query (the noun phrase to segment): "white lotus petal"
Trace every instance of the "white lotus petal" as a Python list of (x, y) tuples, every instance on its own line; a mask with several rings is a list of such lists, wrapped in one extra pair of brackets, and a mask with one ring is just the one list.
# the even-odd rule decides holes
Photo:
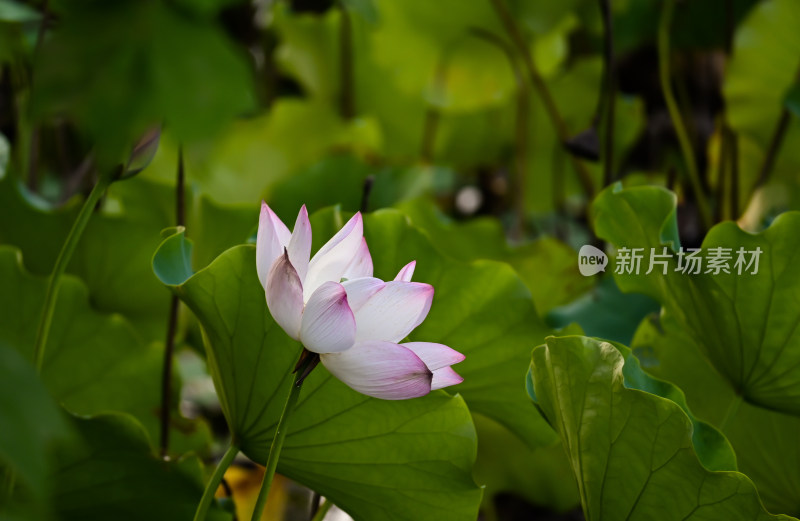
[(346, 269), (342, 277), (346, 279), (353, 279), (367, 277), (372, 277), (373, 273), (373, 265), (371, 256), (365, 239), (362, 237), (361, 245), (356, 255)]
[(344, 352), (321, 355), (321, 362), (332, 374), (356, 391), (366, 395), (389, 400), (396, 400), (413, 398), (429, 394), (431, 387), (432, 373), (425, 365), (423, 361), (410, 350), (400, 345), (389, 342), (377, 341), (358, 343)]
[(434, 371), (431, 386), (431, 390), (435, 390), (450, 386), (459, 384), (463, 382), (463, 378), (455, 372), (450, 366), (444, 367)]
[(416, 264), (416, 260), (409, 263), (402, 268), (397, 275), (394, 280), (397, 281), (401, 281), (410, 282), (412, 279)]
[(351, 279), (342, 283), (347, 293), (349, 305), (354, 314), (378, 291), (384, 288), (386, 283), (379, 279), (372, 277), (365, 277), (367, 278)]
[(273, 265), (267, 278), (266, 291), (266, 299), (269, 310), (273, 318), (284, 330), (289, 336), (296, 340), (300, 338), (301, 321), (303, 314), (302, 284), (298, 275), (291, 263), (288, 254), (284, 253)]
[(275, 260), (283, 254), (284, 247), (288, 245), (291, 235), (288, 229), (283, 223), (263, 200), (259, 220), (259, 224), (257, 234), (257, 249), (256, 254), (257, 272), (262, 286), (266, 289), (267, 277)]
[(430, 309), (434, 292), (433, 287), (428, 284), (410, 282), (393, 281), (385, 283), (384, 287), (375, 293), (363, 304), (359, 308), (355, 315), (357, 326), (356, 341), (381, 340), (397, 343), (404, 338), (425, 319)]
[(302, 318), (300, 332), (300, 340), (308, 350), (319, 353), (330, 353), (343, 351), (349, 349), (354, 343), (356, 331), (356, 325), (353, 313), (349, 307), (346, 292), (341, 284), (334, 282), (325, 282), (310, 297), (305, 307)]
[(312, 242), (312, 232), (307, 210), (304, 204), (300, 210), (288, 244), (288, 252), (289, 258), (297, 273), (301, 281), (305, 279), (308, 268)]
[(307, 302), (312, 293), (325, 282), (329, 281), (340, 282), (348, 266), (356, 256), (361, 245), (363, 234), (363, 224), (361, 214), (357, 213), (354, 217), (349, 220), (342, 229), (321, 248), (310, 261), (307, 274), (304, 280), (304, 297)]
[(434, 371), (460, 362), (466, 359), (464, 355), (445, 345), (436, 343), (424, 342), (409, 342), (400, 344), (411, 350), (422, 359), (430, 370)]

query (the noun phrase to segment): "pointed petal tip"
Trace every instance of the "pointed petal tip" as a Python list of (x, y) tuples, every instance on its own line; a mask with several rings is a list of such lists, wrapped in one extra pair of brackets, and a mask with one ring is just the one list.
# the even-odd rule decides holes
[(463, 382), (464, 378), (457, 373), (450, 367), (444, 367), (433, 372), (433, 377), (431, 383), (431, 390), (435, 390), (459, 384)]
[(411, 282), (416, 265), (416, 260), (413, 260), (404, 266), (398, 273), (394, 280), (396, 281)]
[(435, 372), (435, 371), (461, 362), (466, 358), (465, 355), (443, 344), (428, 342), (408, 342), (401, 345), (413, 351), (426, 364), (428, 368)]

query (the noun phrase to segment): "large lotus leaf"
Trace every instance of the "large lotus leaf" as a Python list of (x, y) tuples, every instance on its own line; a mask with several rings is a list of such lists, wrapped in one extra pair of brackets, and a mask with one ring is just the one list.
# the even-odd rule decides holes
[[(410, 217), (413, 224), (426, 232), (438, 250), (447, 256), (461, 260), (491, 259), (509, 263), (517, 272), (529, 289), (538, 312), (543, 315), (557, 306), (569, 303), (592, 287), (594, 279), (580, 275), (576, 263), (577, 253), (571, 247), (555, 238), (544, 237), (529, 243), (513, 247), (509, 245), (503, 225), (499, 219), (485, 216), (458, 223), (447, 217), (428, 199), (418, 198), (399, 203), (397, 207)], [(548, 277), (541, 277), (545, 272)]]
[(18, 480), (32, 491), (32, 497), (41, 500), (47, 489), (46, 480), (48, 469), (48, 451), (56, 441), (65, 439), (69, 432), (58, 408), (32, 366), (16, 350), (0, 342), (0, 395), (5, 397), (0, 403), (0, 451), (0, 475), (4, 474), (3, 470), (15, 472)]
[[(647, 187), (620, 190), (618, 186), (604, 190), (593, 206), (595, 228), (598, 236), (621, 248), (645, 247), (645, 260), (639, 274), (616, 275), (622, 290), (646, 292), (660, 301), (667, 312), (692, 334), (705, 355), (736, 391), (752, 404), (800, 415), (800, 330), (796, 326), (798, 322), (797, 310), (800, 303), (800, 273), (794, 267), (800, 259), (800, 244), (796, 240), (800, 227), (800, 213), (792, 212), (781, 215), (766, 231), (755, 235), (743, 231), (734, 223), (728, 222), (715, 226), (708, 234), (702, 245), (704, 261), (701, 274), (693, 275), (676, 272), (678, 259), (674, 255), (667, 260), (666, 276), (659, 265), (647, 276), (650, 247), (660, 254), (665, 244), (668, 249), (677, 247), (674, 196), (662, 189)], [(708, 260), (711, 248), (729, 248), (729, 272), (714, 273)], [(757, 250), (761, 251), (756, 272), (750, 253)], [(736, 266), (740, 247), (745, 252), (743, 265)]]
[[(272, 186), (296, 171), (312, 164), (328, 154), (331, 149), (347, 147), (373, 154), (380, 152), (381, 134), (370, 121), (363, 119), (346, 122), (339, 117), (333, 107), (321, 100), (281, 97), (274, 102), (268, 113), (247, 119), (239, 119), (226, 127), (214, 142), (184, 147), (187, 182), (199, 188), (201, 193), (210, 194), (216, 202), (226, 204), (257, 204), (261, 198), (269, 198)], [(159, 151), (150, 166), (139, 175), (174, 183), (178, 144), (168, 132), (163, 135)]]
[[(51, 395), (71, 412), (84, 415), (113, 411), (122, 411), (135, 415), (146, 428), (153, 440), (158, 440), (161, 372), (163, 350), (157, 343), (145, 343), (129, 322), (119, 315), (104, 315), (92, 309), (89, 304), (87, 288), (77, 279), (68, 275), (62, 279), (44, 358), (41, 376)], [(0, 341), (14, 347), (28, 360), (32, 360), (35, 335), (43, 304), (47, 281), (26, 272), (22, 266), (22, 257), (18, 250), (0, 245), (0, 307), (3, 319), (0, 323)], [(207, 441), (207, 430), (176, 415), (171, 449), (181, 452), (190, 448), (202, 448)], [(172, 405), (177, 408), (177, 394)]]
[(684, 330), (669, 317), (653, 318), (643, 321), (633, 340), (632, 348), (646, 370), (660, 378), (674, 382), (685, 392), (688, 404), (698, 416), (712, 422), (724, 432), (736, 452), (739, 469), (753, 480), (765, 505), (770, 511), (784, 513), (796, 516), (800, 515), (800, 492), (795, 484), (800, 482), (800, 418), (741, 402), (726, 381), (703, 356), (691, 334)]
[(116, 160), (148, 126), (164, 122), (184, 141), (205, 139), (215, 134), (235, 116), (252, 109), (255, 100), (253, 78), (248, 66), (244, 49), (237, 49), (213, 21), (194, 17), (168, 4), (124, 0), (113, 4), (74, 4), (60, 10), (60, 23), (42, 48), (37, 60), (34, 105), (39, 116), (67, 113), (96, 145), (95, 154), (101, 160)]
[[(135, 322), (141, 333), (149, 339), (163, 339), (166, 328), (166, 320), (169, 297), (149, 272), (149, 254), (160, 242), (160, 229), (175, 224), (161, 209), (165, 200), (175, 200), (168, 188), (133, 179), (112, 189), (113, 193), (130, 194), (135, 199), (128, 204), (127, 195), (113, 196), (123, 208), (118, 211), (101, 211), (91, 219), (66, 271), (82, 278), (90, 288), (93, 305), (102, 310), (122, 313)], [(78, 211), (78, 201), (72, 201), (62, 208), (53, 209), (41, 204), (12, 178), (6, 178), (0, 184), (0, 242), (17, 246), (23, 251), (27, 268), (36, 274), (48, 275)]]
[[(727, 118), (740, 135), (739, 158), (742, 186), (752, 186), (759, 175), (768, 147), (784, 108), (790, 106), (789, 98), (800, 67), (800, 34), (795, 30), (800, 20), (800, 4), (791, 0), (770, 0), (757, 3), (737, 30), (731, 60), (726, 68), (723, 88)], [(780, 179), (793, 184), (797, 183), (796, 173), (800, 164), (800, 156), (796, 148), (787, 145), (799, 139), (800, 127), (795, 116), (789, 122), (783, 145), (775, 159), (771, 179)], [(745, 189), (741, 195), (746, 198), (749, 194)], [(741, 199), (740, 204), (746, 204), (746, 199)]]
[(736, 32), (733, 55), (725, 74), (724, 93), (726, 100), (726, 111), (731, 124), (739, 130), (757, 135), (766, 141), (781, 112), (785, 96), (795, 81), (800, 63), (800, 33), (795, 29), (800, 21), (800, 4), (792, 0), (769, 0), (757, 4)]
[[(78, 276), (87, 284), (93, 306), (104, 311), (121, 313), (135, 325), (140, 335), (149, 340), (164, 341), (169, 295), (151, 272), (151, 254), (162, 239), (159, 230), (175, 225), (175, 186), (138, 177), (112, 185), (102, 210), (93, 215), (66, 271)], [(26, 268), (35, 274), (47, 275), (52, 268), (61, 246), (77, 213), (77, 200), (59, 209), (44, 206), (12, 178), (0, 180), (0, 242), (17, 246), (23, 251)], [(197, 241), (195, 265), (203, 266), (227, 248), (244, 241), (257, 224), (257, 217), (247, 207), (218, 204), (203, 193), (192, 198), (192, 191), (186, 190), (187, 233)]]
[[(307, 379), (290, 424), (278, 471), (323, 493), (358, 520), (383, 519), (409, 520), (416, 519), (469, 520), (475, 517), (481, 495), (470, 475), (476, 452), (475, 431), (463, 399), (439, 391), (417, 400), (389, 402), (363, 396), (351, 390), (320, 367)], [(222, 406), (235, 440), (252, 460), (266, 462), (270, 443), (288, 391), (292, 369), (301, 348), (270, 317), (255, 268), (255, 247), (237, 246), (219, 256), (211, 265), (182, 282), (179, 269), (163, 268), (176, 261), (185, 276), (190, 275), (184, 264), (186, 243), (180, 234), (168, 238), (153, 260), (155, 269), (196, 315), (203, 327), (209, 365)]]
[[(114, 519), (119, 520), (164, 520), (191, 519), (203, 490), (201, 466), (196, 458), (168, 462), (155, 457), (148, 444), (147, 436), (141, 425), (128, 415), (104, 415), (87, 419), (72, 417), (71, 424), (80, 437), (80, 441), (62, 448), (57, 454), (57, 462), (51, 476), (54, 491), (50, 502), (58, 520)], [(230, 514), (213, 507), (207, 517), (218, 521), (231, 519)]]
[[(791, 519), (786, 516), (772, 516), (764, 508), (753, 484), (744, 474), (731, 470), (709, 470), (730, 468), (730, 462), (717, 460), (709, 451), (731, 452), (727, 442), (718, 432), (708, 428), (716, 436), (698, 443), (697, 422), (693, 422), (679, 403), (637, 388), (642, 382), (632, 381), (628, 365), (636, 360), (609, 343), (582, 337), (548, 338), (547, 343), (534, 349), (531, 367), (535, 399), (553, 425), (559, 430), (577, 481), (586, 518), (591, 520), (614, 519), (644, 520), (757, 519)], [(680, 394), (675, 388), (661, 381), (657, 386)], [(642, 374), (636, 365), (634, 373)]]

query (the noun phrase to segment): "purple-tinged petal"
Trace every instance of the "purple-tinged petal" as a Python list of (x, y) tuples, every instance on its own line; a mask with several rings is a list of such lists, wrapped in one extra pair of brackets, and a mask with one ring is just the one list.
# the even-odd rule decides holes
[(353, 313), (349, 307), (346, 292), (340, 283), (333, 282), (325, 282), (311, 296), (306, 305), (302, 318), (300, 332), (300, 340), (308, 350), (319, 353), (335, 353), (349, 349), (354, 343), (356, 331), (356, 325)]
[(355, 313), (357, 328), (356, 341), (379, 340), (397, 343), (404, 338), (425, 319), (430, 309), (434, 292), (434, 288), (428, 284), (410, 282), (393, 281), (385, 283), (384, 288), (374, 293)]
[(463, 378), (459, 375), (450, 367), (444, 367), (433, 371), (433, 376), (431, 386), (431, 390), (435, 390), (450, 386), (459, 384), (463, 382)]
[(431, 387), (432, 373), (425, 365), (423, 361), (410, 350), (400, 345), (389, 342), (377, 341), (370, 341), (356, 344), (349, 349), (340, 353), (325, 354), (321, 355), (321, 362), (332, 374), (356, 391), (369, 396), (389, 400), (397, 400), (414, 398), (429, 394)]
[(412, 278), (415, 268), (416, 264), (416, 260), (409, 263), (402, 268), (397, 275), (394, 280), (397, 281), (411, 282)]
[(434, 371), (460, 362), (466, 359), (464, 355), (445, 345), (436, 343), (424, 342), (409, 342), (401, 344), (405, 347), (412, 350), (416, 355), (420, 357), (430, 370)]
[(361, 246), (363, 235), (363, 223), (361, 214), (357, 213), (354, 217), (349, 220), (342, 229), (321, 248), (310, 261), (308, 271), (304, 281), (304, 297), (307, 302), (312, 293), (325, 282), (332, 281), (337, 283), (341, 281), (348, 266), (356, 256)]
[(362, 237), (361, 245), (356, 255), (352, 260), (346, 269), (342, 277), (346, 279), (353, 279), (367, 277), (372, 277), (373, 273), (373, 265), (371, 256), (365, 239)]
[(284, 247), (288, 246), (291, 235), (288, 229), (263, 200), (262, 203), (257, 234), (257, 249), (256, 254), (257, 270), (260, 282), (266, 289), (267, 277), (273, 264), (283, 253)]
[(305, 278), (308, 268), (312, 242), (312, 232), (307, 210), (304, 204), (298, 214), (288, 245), (288, 252), (289, 258), (297, 273), (302, 282)]
[(348, 280), (342, 283), (347, 293), (349, 305), (354, 314), (377, 292), (384, 288), (386, 283), (379, 279), (371, 277)]
[(302, 283), (295, 269), (291, 263), (287, 251), (274, 263), (267, 278), (266, 291), (266, 299), (269, 310), (273, 318), (292, 339), (299, 340), (303, 313)]

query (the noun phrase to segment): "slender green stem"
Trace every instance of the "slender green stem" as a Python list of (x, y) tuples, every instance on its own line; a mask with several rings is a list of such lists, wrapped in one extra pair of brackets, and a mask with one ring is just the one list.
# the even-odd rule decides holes
[(63, 245), (49, 279), (46, 295), (37, 331), (34, 347), (34, 362), (37, 372), (41, 372), (47, 340), (52, 321), (60, 280), (70, 260), (95, 207), (105, 191), (119, 172), (115, 170), (102, 175), (84, 203)]
[(732, 418), (736, 415), (743, 401), (742, 395), (736, 394), (733, 399), (730, 403), (726, 411), (725, 415), (719, 425), (719, 430), (723, 432)]
[(332, 501), (325, 499), (315, 514), (311, 521), (323, 521), (326, 515), (333, 505)]
[(251, 521), (260, 521), (271, 485), (276, 469), (283, 443), (285, 439), (288, 428), (288, 421), (293, 412), (299, 396), (302, 385), (302, 377), (304, 372), (301, 368), (297, 373), (292, 385), (279, 421), (276, 430), (265, 467), (265, 473), (252, 517)]
[(604, 86), (603, 91), (605, 115), (605, 124), (603, 150), (603, 168), (604, 172), (603, 181), (604, 186), (610, 185), (614, 179), (614, 129), (616, 93), (615, 68), (615, 63), (613, 41), (613, 21), (609, 0), (600, 0), (600, 9), (602, 14), (604, 31)]
[(693, 150), (677, 104), (670, 80), (670, 31), (674, 8), (674, 0), (664, 0), (658, 32), (659, 73), (662, 92), (677, 136), (691, 186), (694, 193), (704, 227), (707, 231), (712, 226), (712, 216), (701, 184)]
[[(504, 0), (489, 0), (493, 8), (517, 50), (523, 59), (523, 63), (533, 86), (542, 102), (558, 137), (562, 144), (567, 142), (570, 136), (565, 122), (559, 111), (546, 83), (536, 68), (533, 59), (529, 46), (520, 29)], [(594, 185), (590, 175), (583, 163), (570, 154), (569, 158), (573, 165), (588, 200), (592, 199), (594, 195)]]
[(194, 521), (202, 521), (206, 519), (207, 512), (226, 471), (235, 458), (239, 451), (239, 447), (233, 441), (224, 454), (217, 466), (205, 489), (202, 497), (195, 514)]

